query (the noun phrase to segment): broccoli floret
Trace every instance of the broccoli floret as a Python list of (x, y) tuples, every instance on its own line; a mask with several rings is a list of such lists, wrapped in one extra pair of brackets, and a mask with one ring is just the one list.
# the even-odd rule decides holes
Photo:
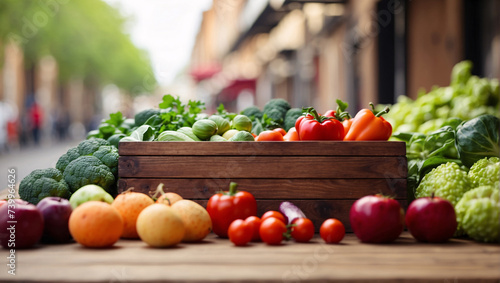
[(261, 119), (263, 115), (262, 111), (256, 106), (250, 106), (243, 110), (240, 114), (244, 115), (252, 119), (253, 120), (257, 119)]
[(498, 188), (500, 185), (500, 158), (496, 157), (492, 157), (486, 158), (480, 160), (473, 164), (469, 171), (468, 175), (471, 180), (473, 187), (486, 186), (490, 185)]
[(284, 119), (283, 113), (278, 109), (271, 109), (266, 113), (267, 117), (268, 117), (274, 121), (275, 121), (281, 124), (283, 123)]
[(41, 200), (46, 197), (53, 196), (64, 198), (68, 199), (71, 195), (68, 185), (65, 181), (61, 172), (54, 168), (49, 168), (45, 169), (38, 169), (33, 171), (21, 181), (19, 188), (19, 194), (22, 199), (36, 205)]
[(113, 146), (101, 146), (98, 150), (93, 153), (93, 156), (97, 157), (101, 162), (110, 168), (110, 170), (116, 178), (117, 177), (118, 169), (118, 162), (119, 156), (117, 148)]
[(302, 116), (302, 109), (298, 108), (292, 108), (286, 112), (284, 123), (284, 129), (288, 132), (289, 129), (295, 126), (295, 123), (297, 119), (301, 116)]
[(108, 146), (110, 145), (108, 141), (103, 139), (97, 138), (92, 138), (94, 139), (85, 140), (79, 143), (77, 147), (79, 152), (81, 156), (88, 155), (90, 155), (97, 151), (101, 146)]
[[(286, 100), (282, 99), (272, 99), (266, 103), (263, 109), (263, 113), (274, 120), (277, 121), (280, 119), (284, 121), (286, 113), (291, 107), (289, 103)], [(276, 114), (276, 110), (279, 111), (280, 115)]]
[(134, 116), (135, 122), (135, 126), (138, 127), (144, 124), (148, 119), (154, 115), (156, 115), (160, 114), (160, 110), (156, 109), (147, 109), (138, 113)]
[(104, 164), (95, 156), (82, 156), (69, 163), (63, 173), (63, 176), (68, 185), (71, 192), (73, 193), (81, 187), (88, 184), (95, 184), (100, 186), (112, 195), (116, 195), (116, 186), (115, 177), (110, 168)]
[(434, 192), (435, 196), (443, 198), (449, 201), (454, 205), (456, 205), (463, 195), (463, 194), (471, 189), (471, 182), (466, 171), (462, 169), (454, 162), (447, 162), (433, 169), (426, 175), (424, 177), (416, 190), (415, 195), (417, 198), (430, 196)]
[(77, 147), (73, 147), (75, 148), (70, 148), (68, 151), (59, 158), (56, 164), (56, 168), (62, 172), (64, 172), (64, 171), (69, 163), (74, 160), (81, 156), (81, 155), (79, 152)]
[(500, 204), (499, 200), (500, 192), (498, 187), (486, 186), (481, 186), (465, 193), (455, 208), (457, 215), (458, 229), (462, 230), (473, 239), (484, 242), (499, 242), (500, 220)]
[(109, 166), (116, 179), (117, 175), (118, 159), (119, 157), (117, 149), (113, 146), (107, 141), (103, 139), (97, 138), (92, 138), (94, 139), (85, 140), (79, 143), (78, 146), (70, 149), (66, 153), (61, 156), (56, 164), (56, 168), (64, 173), (65, 170), (69, 163), (75, 160), (81, 156), (87, 156), (94, 155), (106, 165)]

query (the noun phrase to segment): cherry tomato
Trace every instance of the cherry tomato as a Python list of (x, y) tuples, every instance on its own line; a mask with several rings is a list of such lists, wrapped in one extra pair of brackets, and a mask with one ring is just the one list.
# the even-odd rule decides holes
[(342, 222), (337, 219), (333, 218), (331, 218), (324, 221), (320, 228), (320, 235), (323, 240), (327, 243), (339, 243), (343, 238), (345, 234), (345, 228)]
[(310, 219), (306, 218), (297, 218), (292, 222), (291, 235), (293, 239), (297, 242), (308, 242), (312, 239), (314, 235), (315, 229), (314, 225)]
[(233, 221), (230, 225), (228, 229), (228, 234), (230, 241), (234, 243), (237, 246), (245, 246), (252, 238), (252, 228), (248, 223), (241, 219), (238, 219)]
[(268, 218), (273, 217), (274, 217), (280, 220), (285, 224), (287, 223), (285, 218), (283, 214), (277, 211), (271, 211), (273, 210), (265, 212), (262, 216), (261, 219), (263, 221)]
[(287, 231), (287, 227), (281, 220), (274, 217), (270, 217), (264, 220), (263, 220), (261, 225), (259, 229), (260, 239), (267, 244), (272, 245), (279, 245), (285, 237), (284, 235)]
[(262, 222), (262, 221), (259, 217), (255, 216), (250, 216), (245, 219), (245, 222), (252, 227), (253, 232), (252, 237), (252, 241), (260, 241), (259, 229)]
[(272, 130), (279, 133), (283, 136), (287, 134), (287, 132), (282, 128), (277, 128), (275, 129)]
[(283, 136), (280, 132), (267, 130), (260, 133), (257, 138), (259, 142), (260, 141), (283, 141)]

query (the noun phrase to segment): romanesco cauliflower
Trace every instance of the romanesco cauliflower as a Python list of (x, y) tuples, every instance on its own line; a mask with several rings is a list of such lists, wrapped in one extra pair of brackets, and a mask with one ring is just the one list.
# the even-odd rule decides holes
[(455, 207), (457, 215), (457, 221), (459, 225), (459, 229), (461, 229), (472, 238), (478, 241), (487, 242), (499, 242), (500, 220), (500, 204), (499, 200), (500, 196), (500, 191), (498, 187), (486, 186), (481, 186), (465, 193), (462, 198)]
[(480, 160), (473, 164), (468, 174), (471, 180), (473, 187), (486, 186), (490, 185), (497, 188), (500, 186), (500, 158), (496, 157), (491, 157), (489, 158), (485, 158)]
[(431, 196), (432, 192), (437, 196), (445, 199), (449, 201), (454, 205), (456, 205), (463, 195), (463, 194), (471, 189), (471, 182), (466, 171), (462, 169), (455, 162), (448, 162), (433, 169), (426, 175), (424, 177), (416, 190), (415, 195), (416, 198)]

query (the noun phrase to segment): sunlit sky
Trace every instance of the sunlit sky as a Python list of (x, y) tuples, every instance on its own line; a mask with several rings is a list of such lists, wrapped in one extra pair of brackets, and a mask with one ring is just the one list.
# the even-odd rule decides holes
[(158, 81), (162, 85), (167, 85), (171, 83), (180, 70), (181, 70), (188, 64), (192, 49), (202, 18), (202, 12), (209, 9), (212, 4), (212, 0), (104, 0), (108, 3), (117, 8), (127, 17), (131, 18), (128, 28), (134, 43), (139, 47), (148, 51), (152, 62), (154, 71)]

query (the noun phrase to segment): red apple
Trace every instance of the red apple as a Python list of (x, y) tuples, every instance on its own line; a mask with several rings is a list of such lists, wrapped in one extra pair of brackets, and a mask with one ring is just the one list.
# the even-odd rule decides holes
[(61, 243), (69, 242), (72, 238), (68, 228), (69, 218), (72, 212), (72, 208), (70, 202), (66, 199), (58, 197), (46, 197), (41, 200), (37, 205), (37, 207), (43, 215), (44, 221), (44, 230), (42, 238), (42, 241), (46, 242), (50, 242)]
[(358, 199), (353, 205), (350, 210), (350, 219), (351, 227), (356, 236), (363, 242), (370, 243), (387, 243), (396, 240), (402, 232), (404, 227), (404, 212), (399, 203), (399, 202), (391, 198), (380, 195), (370, 195)]
[(444, 242), (451, 238), (455, 232), (457, 228), (456, 214), (453, 206), (449, 201), (436, 197), (424, 197), (413, 201), (408, 208), (405, 220), (408, 229), (415, 239), (424, 242)]
[(5, 248), (15, 249), (28, 248), (36, 244), (40, 239), (42, 235), (44, 226), (43, 217), (40, 211), (33, 205), (23, 201), (9, 201), (8, 203), (0, 206), (0, 244)]

